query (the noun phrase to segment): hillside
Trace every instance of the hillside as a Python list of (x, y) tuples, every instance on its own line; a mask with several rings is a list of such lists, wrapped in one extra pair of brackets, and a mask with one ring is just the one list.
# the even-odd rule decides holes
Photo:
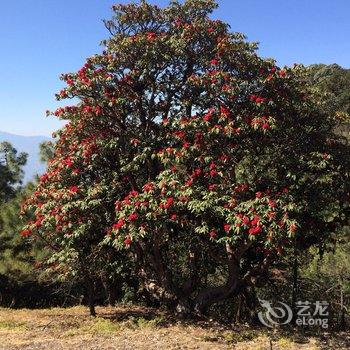
[(24, 152), (28, 153), (28, 160), (26, 165), (24, 168), (25, 174), (24, 183), (30, 181), (37, 174), (42, 174), (45, 170), (45, 164), (41, 163), (39, 157), (39, 146), (42, 142), (51, 140), (50, 138), (43, 136), (26, 136), (16, 135), (0, 131), (0, 142), (7, 141), (11, 143), (17, 150), (19, 152)]

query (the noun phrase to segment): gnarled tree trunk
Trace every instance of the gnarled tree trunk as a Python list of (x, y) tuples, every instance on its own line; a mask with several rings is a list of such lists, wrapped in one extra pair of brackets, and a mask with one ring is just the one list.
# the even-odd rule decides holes
[(195, 299), (194, 304), (194, 308), (196, 312), (202, 314), (213, 304), (226, 299), (234, 295), (239, 286), (239, 262), (240, 258), (243, 253), (243, 250), (235, 252), (228, 242), (226, 245), (227, 258), (228, 276), (226, 283), (222, 286), (212, 287), (207, 288), (200, 292)]

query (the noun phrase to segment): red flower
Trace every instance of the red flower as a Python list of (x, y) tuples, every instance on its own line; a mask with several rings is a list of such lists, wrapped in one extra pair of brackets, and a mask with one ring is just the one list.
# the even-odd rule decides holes
[(286, 75), (286, 71), (285, 70), (281, 70), (279, 73), (280, 78), (281, 77), (284, 77)]
[(276, 206), (276, 202), (272, 200), (269, 200), (269, 205), (271, 208), (275, 208)]
[(224, 106), (221, 106), (220, 109), (221, 114), (225, 116), (225, 117), (229, 117), (230, 116), (230, 112), (229, 109)]
[(170, 206), (172, 206), (174, 202), (174, 198), (173, 197), (170, 197), (166, 200), (166, 204), (165, 202), (164, 206), (167, 210)]
[(185, 182), (185, 186), (189, 187), (192, 186), (193, 182), (193, 179), (190, 179)]
[(262, 227), (261, 226), (258, 226), (250, 228), (248, 232), (250, 233), (248, 234), (255, 235), (261, 233), (262, 229)]
[(222, 87), (222, 91), (225, 92), (232, 90), (230, 89), (232, 88), (228, 85), (226, 84)]
[(176, 221), (178, 217), (177, 214), (172, 214), (170, 218), (172, 219), (170, 220)]
[(125, 225), (125, 220), (121, 219), (111, 227), (116, 230), (117, 230), (121, 228)]
[(258, 103), (261, 103), (266, 101), (266, 98), (263, 98), (256, 95), (252, 95), (250, 96), (249, 97), (250, 101)]
[(131, 143), (135, 146), (139, 144), (140, 144), (141, 141), (135, 138), (131, 140)]
[(171, 147), (169, 147), (165, 149), (166, 152), (171, 154), (174, 153), (174, 149)]
[(266, 98), (259, 97), (256, 99), (256, 103), (262, 103), (266, 101)]
[(259, 191), (260, 192), (256, 192), (256, 198), (261, 198), (263, 194), (263, 193)]
[(262, 129), (266, 130), (270, 128), (270, 127), (269, 123), (265, 123), (262, 125)]
[(43, 216), (39, 216), (38, 218), (37, 216), (37, 219), (34, 224), (37, 228), (41, 227), (42, 223), (44, 219), (44, 218)]
[(49, 176), (47, 175), (49, 174), (45, 174), (40, 177), (40, 181), (43, 182), (47, 181)]
[(95, 107), (95, 114), (98, 115), (102, 114), (102, 108), (100, 106), (96, 106), (98, 107)]
[(26, 230), (22, 230), (20, 233), (22, 237), (26, 237), (30, 235), (31, 234), (31, 230), (27, 229)]
[(240, 184), (235, 187), (235, 192), (244, 192), (249, 190), (249, 185), (247, 184)]
[(209, 234), (210, 237), (212, 238), (216, 238), (217, 236), (217, 231), (216, 230), (212, 230)]
[(68, 188), (70, 192), (75, 193), (77, 193), (79, 189), (79, 187), (77, 186), (71, 186)]
[(89, 113), (93, 111), (93, 107), (86, 105), (88, 106), (84, 106), (83, 109), (84, 112)]
[(182, 203), (184, 203), (188, 202), (189, 198), (185, 196), (182, 196), (180, 197), (179, 198)]
[(133, 190), (129, 192), (129, 196), (132, 197), (136, 197), (138, 194), (138, 192), (134, 190)]
[(225, 162), (230, 159), (229, 158), (227, 155), (223, 154), (222, 154), (219, 159), (224, 162)]
[(147, 34), (147, 38), (149, 41), (153, 41), (156, 37), (156, 33), (152, 32), (148, 32)]
[(174, 135), (180, 139), (183, 139), (185, 135), (186, 134), (182, 131), (176, 131), (175, 130)]
[(257, 225), (260, 220), (260, 217), (257, 215), (256, 214), (251, 222), (252, 227), (253, 226)]
[(198, 168), (194, 170), (193, 175), (194, 176), (200, 176), (202, 172), (203, 171), (199, 168)]
[(137, 213), (134, 213), (130, 214), (128, 218), (130, 222), (131, 221), (135, 221), (138, 217)]
[(216, 59), (212, 59), (210, 62), (210, 64), (215, 66), (216, 65), (218, 64), (218, 60)]
[(61, 90), (59, 94), (61, 96), (59, 97), (65, 98), (67, 95), (67, 91), (65, 90)]
[(217, 185), (215, 184), (209, 184), (208, 187), (209, 191), (214, 191), (216, 189)]
[(210, 111), (204, 115), (203, 120), (207, 122), (211, 119), (213, 115), (213, 111), (212, 110)]
[(210, 176), (213, 177), (217, 175), (219, 173), (214, 169), (213, 168), (210, 172)]
[(231, 228), (231, 225), (229, 224), (224, 224), (224, 230), (227, 232), (229, 232)]
[(62, 162), (63, 164), (64, 165), (65, 165), (69, 167), (72, 167), (74, 163), (73, 162), (70, 157), (68, 157)]
[(245, 225), (249, 225), (250, 221), (248, 217), (244, 217), (243, 220), (243, 224)]
[(132, 241), (130, 237), (126, 237), (124, 241), (124, 244), (128, 246), (131, 245)]
[(256, 95), (250, 95), (249, 98), (250, 101), (255, 101), (257, 97)]
[(152, 183), (148, 183), (143, 186), (143, 189), (145, 192), (149, 192), (153, 190), (154, 188), (154, 184)]

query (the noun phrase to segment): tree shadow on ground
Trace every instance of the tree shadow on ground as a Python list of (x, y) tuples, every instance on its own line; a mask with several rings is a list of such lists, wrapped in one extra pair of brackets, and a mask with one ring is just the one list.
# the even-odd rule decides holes
[(133, 327), (152, 326), (160, 328), (165, 328), (176, 325), (200, 327), (211, 331), (207, 341), (217, 341), (222, 340), (230, 343), (234, 343), (252, 340), (265, 336), (271, 339), (271, 343), (274, 344), (284, 339), (296, 344), (305, 345), (309, 343), (312, 337), (320, 350), (339, 349), (350, 349), (350, 334), (347, 332), (336, 332), (311, 329), (283, 328), (272, 330), (262, 326), (242, 324), (225, 324), (205, 317), (185, 318), (180, 317), (172, 313), (163, 310), (140, 306), (118, 306), (114, 308), (101, 309), (98, 316), (112, 322), (121, 323), (125, 323)]

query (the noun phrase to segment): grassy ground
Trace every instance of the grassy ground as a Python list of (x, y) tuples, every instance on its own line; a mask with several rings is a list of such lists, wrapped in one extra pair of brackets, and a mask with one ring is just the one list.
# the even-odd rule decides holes
[(216, 350), (225, 349), (248, 350), (268, 349), (307, 350), (350, 349), (350, 334), (325, 334), (318, 336), (293, 335), (280, 332), (272, 335), (267, 330), (246, 328), (227, 328), (211, 322), (201, 322), (193, 323), (177, 321), (167, 314), (147, 308), (119, 306), (115, 308), (97, 307), (98, 317), (94, 318), (89, 317), (85, 307), (77, 307), (64, 309), (58, 308), (39, 310), (22, 310), (0, 309), (0, 350), (81, 350), (110, 350), (114, 349), (133, 350), (155, 349), (159, 350), (178, 349), (191, 349)]

